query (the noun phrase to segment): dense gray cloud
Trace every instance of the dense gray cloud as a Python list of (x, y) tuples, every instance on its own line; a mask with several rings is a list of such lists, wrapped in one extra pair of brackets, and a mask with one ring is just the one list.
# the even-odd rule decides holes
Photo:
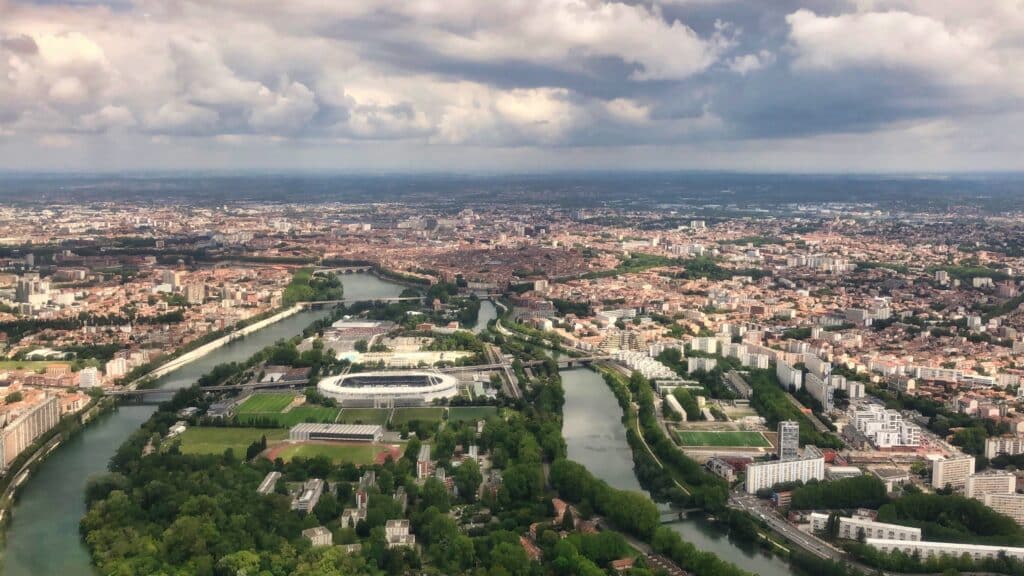
[(133, 0), (36, 3), (0, 0), (0, 169), (291, 168), (388, 169), (726, 168), (760, 170), (844, 170), (1023, 169), (1021, 100), (1024, 96), (1024, 5), (1016, 0), (937, 2), (926, 0), (780, 0), (774, 3), (733, 0), (443, 0), (289, 0)]

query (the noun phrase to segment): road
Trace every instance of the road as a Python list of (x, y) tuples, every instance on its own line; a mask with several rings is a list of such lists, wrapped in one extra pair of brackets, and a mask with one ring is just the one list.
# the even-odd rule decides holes
[(807, 408), (797, 400), (792, 394), (787, 391), (785, 394), (788, 400), (796, 407), (805, 414), (818, 432), (824, 434), (830, 434), (831, 432), (829, 428), (817, 418), (817, 416), (811, 412), (803, 412)]
[(831, 546), (820, 539), (804, 532), (778, 516), (770, 505), (754, 496), (735, 491), (729, 494), (729, 507), (744, 511), (766, 522), (772, 530), (807, 551), (812, 553), (821, 558), (836, 561), (847, 561), (843, 552)]

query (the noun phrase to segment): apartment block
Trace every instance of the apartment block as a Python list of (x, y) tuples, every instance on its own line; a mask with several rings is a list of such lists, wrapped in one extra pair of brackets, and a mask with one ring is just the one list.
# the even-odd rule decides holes
[(770, 488), (776, 484), (797, 481), (806, 482), (813, 479), (821, 480), (825, 478), (824, 465), (824, 458), (819, 454), (814, 457), (785, 461), (774, 461), (751, 464), (747, 467), (745, 487), (747, 494), (753, 494), (764, 488)]
[(938, 460), (933, 463), (932, 480), (932, 486), (939, 489), (949, 486), (957, 490), (965, 488), (968, 477), (975, 473), (975, 458), (970, 456), (962, 456), (958, 457)]
[(972, 498), (983, 499), (985, 495), (994, 494), (1014, 494), (1016, 490), (1016, 478), (1014, 474), (1003, 471), (990, 471), (986, 472), (973, 474), (967, 478), (965, 485), (965, 495)]
[(39, 404), (30, 408), (5, 427), (0, 433), (0, 469), (5, 469), (23, 451), (41, 436), (51, 429), (60, 421), (60, 405), (58, 397), (49, 397)]

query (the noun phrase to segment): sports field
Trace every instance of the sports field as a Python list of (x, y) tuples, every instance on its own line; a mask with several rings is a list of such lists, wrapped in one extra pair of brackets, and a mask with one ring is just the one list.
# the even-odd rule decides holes
[(181, 452), (187, 454), (210, 454), (219, 455), (229, 448), (233, 449), (236, 456), (243, 459), (246, 451), (251, 443), (266, 435), (268, 444), (287, 439), (288, 435), (288, 430), (246, 428), (203, 427), (190, 427), (178, 437), (181, 441)]
[(771, 445), (760, 432), (746, 431), (711, 431), (677, 430), (676, 435), (679, 441), (680, 445), (689, 447), (706, 446), (731, 447), (770, 447)]
[(362, 408), (345, 408), (342, 412), (338, 420), (339, 423), (350, 424), (378, 424), (383, 426), (386, 423), (390, 410), (386, 409)]
[(239, 413), (238, 418), (242, 424), (269, 421), (273, 421), (278, 427), (289, 428), (297, 424), (307, 422), (334, 423), (340, 409), (313, 405), (297, 406), (286, 412), (259, 412)]
[(338, 444), (332, 443), (314, 444), (305, 443), (301, 444), (288, 444), (273, 453), (274, 458), (280, 457), (287, 462), (296, 457), (311, 458), (324, 455), (335, 463), (351, 462), (357, 465), (373, 464), (377, 454), (383, 451), (386, 447), (374, 444)]
[(413, 420), (418, 420), (422, 422), (438, 422), (442, 420), (443, 416), (443, 408), (435, 407), (425, 407), (423, 408), (400, 408), (396, 409), (391, 422), (392, 427), (396, 427), (408, 423)]
[(453, 422), (470, 421), (475, 421), (481, 419), (486, 419), (497, 415), (497, 408), (493, 406), (468, 406), (466, 407), (453, 407), (449, 408), (449, 415), (448, 419)]
[(260, 413), (276, 413), (281, 411), (289, 405), (294, 400), (295, 396), (290, 394), (277, 394), (257, 393), (246, 399), (237, 409), (237, 414)]

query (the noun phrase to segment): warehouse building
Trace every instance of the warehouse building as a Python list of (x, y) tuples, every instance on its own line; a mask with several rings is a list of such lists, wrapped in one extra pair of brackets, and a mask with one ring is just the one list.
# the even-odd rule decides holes
[(379, 425), (333, 424), (314, 423), (305, 423), (292, 426), (289, 436), (290, 441), (326, 441), (349, 442), (380, 442), (383, 438), (383, 428)]

